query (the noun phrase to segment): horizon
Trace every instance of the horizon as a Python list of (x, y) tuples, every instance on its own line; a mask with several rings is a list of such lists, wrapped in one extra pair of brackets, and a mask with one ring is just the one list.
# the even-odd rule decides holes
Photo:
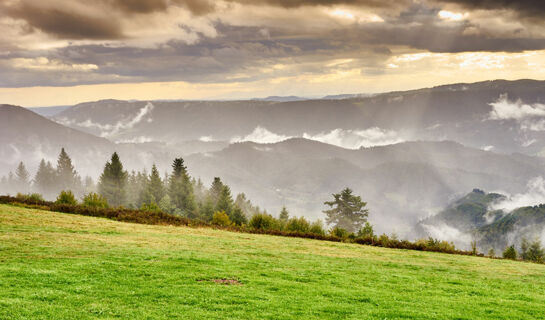
[(60, 0), (9, 0), (0, 4), (0, 31), (4, 35), (0, 43), (0, 102), (29, 107), (71, 105), (82, 102), (109, 99), (132, 100), (182, 99), (193, 100), (236, 100), (273, 96), (296, 96), (311, 97), (338, 94), (374, 93), (409, 90), (453, 83), (467, 83), (495, 79), (544, 79), (545, 31), (542, 20), (545, 7), (532, 1), (503, 2), (472, 2), (463, 0), (387, 1), (359, 0), (305, 1), (189, 0), (101, 0), (64, 2)]
[[(471, 82), (460, 82), (439, 84), (431, 86), (411, 88), (403, 90), (391, 90), (375, 92), (345, 92), (337, 93), (333, 92), (319, 96), (285, 95), (252, 96), (237, 98), (197, 98), (193, 99), (175, 98), (134, 99), (103, 98), (96, 100), (89, 100), (79, 101), (75, 103), (60, 105), (16, 105), (22, 107), (31, 109), (36, 108), (44, 108), (69, 107), (80, 104), (113, 100), (135, 102), (196, 102), (202, 101), (219, 102), (250, 101), (254, 100), (257, 101), (269, 98), (286, 98), (290, 97), (299, 98), (302, 100), (316, 100), (325, 99), (329, 96), (356, 95), (366, 95), (373, 96), (401, 92), (399, 93), (414, 91), (429, 89), (446, 86), (455, 85), (467, 85), (498, 81), (514, 82), (523, 81), (545, 81), (545, 79), (518, 78), (516, 79), (490, 79)], [(11, 104), (9, 103), (1, 103), (4, 104)]]

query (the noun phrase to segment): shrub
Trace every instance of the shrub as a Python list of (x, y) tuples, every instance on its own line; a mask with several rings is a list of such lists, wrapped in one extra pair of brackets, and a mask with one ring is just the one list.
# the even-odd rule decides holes
[(107, 201), (102, 195), (92, 192), (84, 196), (83, 199), (82, 205), (87, 207), (98, 208), (107, 208), (109, 207)]
[(512, 245), (508, 247), (503, 251), (502, 257), (503, 255), (503, 258), (508, 259), (516, 260), (517, 258), (517, 253), (514, 247), (514, 245)]
[(330, 234), (333, 236), (343, 239), (348, 238), (349, 234), (350, 233), (346, 230), (337, 226), (330, 230)]
[(212, 224), (220, 226), (230, 226), (233, 224), (229, 218), (229, 216), (224, 212), (226, 211), (217, 211), (213, 214), (212, 223)]
[(365, 238), (374, 236), (374, 231), (372, 225), (368, 222), (366, 220), (364, 227), (361, 228), (358, 232), (358, 237)]
[(142, 204), (141, 209), (140, 207), (141, 211), (148, 212), (162, 212), (161, 208), (154, 202), (156, 201), (151, 201), (150, 203), (146, 203)]
[(41, 194), (37, 193), (25, 194), (18, 193), (16, 196), (17, 199), (20, 200), (30, 203), (36, 204), (41, 203), (42, 203), (45, 201)]
[(532, 242), (528, 249), (527, 256), (527, 260), (528, 260), (539, 263), (543, 263), (544, 259), (545, 253), (541, 245), (541, 241), (537, 239), (533, 242)]
[(236, 205), (232, 212), (231, 216), (233, 223), (239, 226), (241, 226), (247, 223), (247, 218), (246, 216), (241, 209), (237, 206)]
[(378, 241), (377, 241), (380, 246), (385, 247), (389, 247), (390, 245), (390, 240), (388, 236), (389, 235), (383, 234), (379, 236)]
[(73, 205), (77, 205), (77, 201), (72, 191), (68, 190), (67, 191), (63, 190), (64, 191), (61, 191), (57, 198), (55, 202), (56, 204)]
[(298, 218), (294, 217), (288, 220), (285, 228), (287, 232), (288, 231), (295, 232), (306, 233), (310, 231), (310, 223), (303, 217)]
[(259, 213), (261, 214), (256, 214), (250, 219), (249, 224), (250, 227), (257, 230), (265, 230), (280, 229), (278, 228), (280, 224), (277, 222), (275, 218), (268, 214), (264, 214)]
[(313, 234), (321, 235), (325, 235), (325, 231), (323, 227), (323, 224), (321, 220), (316, 220), (318, 221), (313, 222), (310, 227), (309, 232)]

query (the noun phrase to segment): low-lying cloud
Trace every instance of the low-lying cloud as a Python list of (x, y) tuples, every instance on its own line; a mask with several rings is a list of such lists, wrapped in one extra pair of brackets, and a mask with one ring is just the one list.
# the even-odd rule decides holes
[(492, 106), (492, 110), (489, 115), (489, 120), (514, 120), (518, 122), (522, 130), (535, 131), (545, 131), (545, 104), (536, 103), (534, 104), (525, 104), (522, 100), (510, 101), (507, 94), (502, 94), (497, 101), (491, 103), (488, 105)]
[(296, 138), (300, 137), (333, 145), (348, 149), (358, 149), (362, 147), (366, 147), (379, 146), (398, 143), (405, 141), (398, 133), (392, 130), (386, 130), (376, 127), (360, 130), (347, 130), (338, 128), (331, 131), (315, 134), (304, 133), (298, 136), (291, 136), (279, 134), (270, 131), (263, 127), (258, 126), (249, 134), (243, 137), (239, 136), (235, 137), (230, 140), (231, 143), (248, 141), (265, 144), (270, 143), (275, 143), (287, 140), (292, 138)]
[[(56, 120), (61, 124), (73, 127), (96, 129), (100, 131), (100, 136), (106, 138), (111, 138), (118, 134), (124, 130), (132, 129), (135, 126), (145, 120), (149, 122), (153, 121), (150, 115), (153, 109), (154, 109), (154, 105), (149, 101), (145, 106), (140, 109), (135, 116), (124, 119), (119, 121), (114, 124), (104, 124), (96, 123), (88, 119), (82, 122), (78, 122), (64, 118), (58, 119)], [(142, 142), (148, 142), (147, 140)]]
[(522, 207), (529, 206), (533, 206), (545, 203), (545, 179), (540, 176), (532, 179), (528, 182), (527, 186), (527, 190), (525, 193), (517, 194), (509, 196), (504, 200), (494, 204), (489, 209), (496, 210), (502, 210), (505, 212), (509, 212), (515, 209)]

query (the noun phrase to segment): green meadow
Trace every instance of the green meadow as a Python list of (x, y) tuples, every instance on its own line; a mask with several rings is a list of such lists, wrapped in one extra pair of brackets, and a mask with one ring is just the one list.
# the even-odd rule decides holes
[(0, 319), (364, 319), (536, 319), (545, 317), (545, 265), (512, 261), (417, 251), (410, 251), (304, 239), (239, 233), (203, 228), (140, 225), (88, 217), (0, 205)]

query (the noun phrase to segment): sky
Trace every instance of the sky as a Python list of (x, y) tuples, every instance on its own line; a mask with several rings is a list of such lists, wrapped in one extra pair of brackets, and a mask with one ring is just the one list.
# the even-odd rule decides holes
[(0, 9), (0, 102), (25, 106), (66, 105), (102, 99), (241, 99), (279, 95), (294, 95), (312, 97), (345, 93), (370, 93), (419, 88), (451, 83), (498, 79), (545, 78), (545, 1), (537, 0), (214, 0), (1, 0)]

